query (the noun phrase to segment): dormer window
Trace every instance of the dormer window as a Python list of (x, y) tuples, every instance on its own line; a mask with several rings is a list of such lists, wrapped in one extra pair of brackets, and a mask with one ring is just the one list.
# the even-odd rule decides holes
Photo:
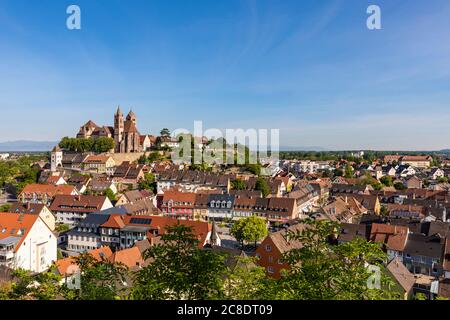
[(215, 206), (215, 201), (213, 201), (215, 200), (211, 201), (210, 206), (213, 207)]
[(231, 208), (231, 201), (228, 201), (227, 204), (227, 208)]

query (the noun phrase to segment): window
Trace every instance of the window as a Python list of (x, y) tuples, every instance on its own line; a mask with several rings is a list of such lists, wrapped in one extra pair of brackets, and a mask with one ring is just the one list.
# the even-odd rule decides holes
[(272, 250), (271, 245), (267, 244), (265, 247), (265, 249), (268, 253), (269, 252)]
[(268, 268), (267, 266), (267, 272), (273, 274), (275, 271), (273, 267), (269, 266)]
[(273, 263), (273, 256), (269, 256), (268, 259), (269, 263)]

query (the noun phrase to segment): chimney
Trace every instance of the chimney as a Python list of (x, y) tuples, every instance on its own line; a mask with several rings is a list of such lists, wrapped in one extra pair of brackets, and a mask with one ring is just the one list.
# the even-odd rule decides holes
[(346, 194), (345, 199), (345, 203), (348, 204), (348, 198)]

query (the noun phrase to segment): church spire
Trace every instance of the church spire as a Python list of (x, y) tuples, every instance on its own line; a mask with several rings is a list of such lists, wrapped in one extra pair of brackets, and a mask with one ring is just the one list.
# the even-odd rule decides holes
[(116, 115), (119, 115), (120, 114), (121, 116), (122, 112), (120, 108), (120, 104), (117, 108)]

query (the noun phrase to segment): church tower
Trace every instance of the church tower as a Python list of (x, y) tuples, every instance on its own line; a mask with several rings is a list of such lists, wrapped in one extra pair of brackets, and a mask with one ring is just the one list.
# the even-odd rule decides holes
[(115, 148), (115, 152), (120, 152), (120, 146), (123, 139), (124, 125), (124, 117), (122, 111), (120, 110), (120, 106), (119, 106), (114, 116), (114, 134)]
[(51, 170), (52, 172), (56, 172), (59, 167), (62, 167), (62, 163), (63, 153), (59, 147), (58, 145), (54, 147), (51, 153)]
[(128, 121), (132, 121), (137, 129), (137, 120), (136, 116), (132, 110), (130, 108), (130, 111), (128, 115), (127, 116), (126, 120)]

